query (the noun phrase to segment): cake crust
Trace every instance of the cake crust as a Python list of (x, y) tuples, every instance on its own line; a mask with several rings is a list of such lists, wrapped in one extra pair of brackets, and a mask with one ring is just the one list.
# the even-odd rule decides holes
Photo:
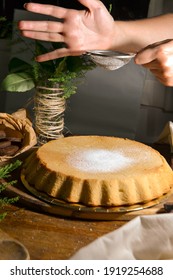
[(41, 147), (26, 160), (23, 166), (22, 172), (27, 182), (39, 191), (44, 192), (53, 197), (72, 203), (81, 203), (88, 206), (113, 206), (132, 205), (138, 203), (145, 203), (161, 196), (170, 191), (173, 184), (173, 172), (163, 156), (158, 152), (152, 148), (136, 141), (122, 138), (102, 136), (73, 136), (51, 141)]

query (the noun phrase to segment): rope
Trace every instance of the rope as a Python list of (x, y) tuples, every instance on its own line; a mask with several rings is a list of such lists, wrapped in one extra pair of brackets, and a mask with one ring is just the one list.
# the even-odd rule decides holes
[(65, 99), (61, 96), (63, 96), (63, 89), (59, 88), (55, 88), (37, 87), (34, 103), (35, 103), (34, 107), (35, 115), (35, 129), (38, 136), (38, 144), (43, 144), (50, 140), (56, 139), (63, 136), (62, 132), (64, 128), (64, 119), (65, 103)]

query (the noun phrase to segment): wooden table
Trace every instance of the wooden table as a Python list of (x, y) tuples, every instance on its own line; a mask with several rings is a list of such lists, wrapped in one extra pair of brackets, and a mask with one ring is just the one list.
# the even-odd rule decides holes
[[(36, 260), (60, 260), (69, 259), (77, 250), (93, 241), (97, 238), (120, 227), (138, 215), (147, 215), (164, 212), (163, 203), (150, 208), (125, 214), (118, 214), (115, 220), (107, 221), (74, 219), (69, 217), (64, 217), (52, 215), (42, 211), (41, 208), (34, 209), (27, 204), (27, 198), (23, 198), (23, 204), (7, 207), (8, 214), (4, 220), (0, 222), (0, 228), (12, 237), (23, 243), (28, 250), (30, 255), (30, 258)], [(168, 199), (173, 202), (173, 194)]]
[(112, 230), (116, 229), (125, 223), (124, 221), (90, 221), (72, 220), (67, 218), (63, 218), (55, 217), (49, 215), (37, 213), (32, 211), (20, 208), (14, 207), (10, 207), (10, 211), (5, 219), (1, 222), (0, 227), (3, 231), (7, 233), (12, 237), (23, 243), (28, 250), (30, 254), (30, 258), (36, 260), (44, 259), (45, 260), (53, 260), (67, 259), (80, 248), (88, 244), (95, 239), (100, 236)]

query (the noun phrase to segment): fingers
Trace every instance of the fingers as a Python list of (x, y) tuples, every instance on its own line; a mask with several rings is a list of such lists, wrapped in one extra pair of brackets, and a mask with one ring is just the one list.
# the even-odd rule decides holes
[(81, 51), (69, 51), (71, 50), (64, 48), (60, 48), (62, 49), (57, 49), (51, 52), (41, 55), (40, 55), (36, 57), (36, 61), (41, 62), (42, 62), (55, 59), (62, 57), (69, 56), (78, 56), (83, 54), (85, 52)]
[(28, 30), (44, 32), (56, 32), (62, 33), (63, 31), (63, 26), (62, 22), (43, 21), (20, 21), (18, 24), (18, 28), (21, 30)]
[(136, 56), (135, 59), (136, 64), (139, 64), (146, 68), (150, 70), (160, 82), (167, 86), (173, 86), (173, 40), (164, 40), (166, 41), (156, 43), (147, 47), (139, 52)]
[(165, 55), (170, 52), (173, 52), (173, 40), (163, 40), (165, 41), (155, 43), (151, 45), (148, 46), (142, 50), (136, 55), (135, 59), (135, 63), (141, 65), (146, 64), (152, 61), (161, 57), (163, 58), (164, 56)]
[(42, 4), (30, 3), (26, 3), (24, 6), (24, 8), (28, 11), (35, 13), (42, 14), (55, 17), (58, 18), (64, 18), (66, 14), (67, 9), (61, 7), (53, 6), (55, 5)]
[(173, 67), (166, 67), (159, 69), (160, 68), (156, 69), (150, 69), (150, 70), (160, 82), (167, 86), (173, 86)]
[(173, 77), (172, 76), (170, 77), (166, 76), (162, 74), (157, 74), (153, 72), (154, 76), (164, 85), (170, 87), (172, 87), (173, 85)]
[[(58, 18), (64, 18), (68, 10), (68, 9), (57, 6), (45, 4), (30, 3), (26, 3), (24, 6), (25, 9), (31, 12), (47, 15), (52, 16)], [(78, 2), (79, 2), (89, 10), (92, 11), (90, 10), (96, 9), (101, 6), (102, 8), (103, 4), (101, 1), (97, 0), (78, 0)]]
[(21, 34), (26, 37), (33, 39), (44, 41), (55, 42), (64, 42), (64, 36), (58, 33), (48, 32), (26, 31), (22, 31)]
[(162, 63), (157, 60), (155, 60), (149, 63), (141, 65), (150, 70), (153, 75), (163, 84), (166, 86), (173, 86), (173, 62), (171, 65), (167, 65), (162, 62)]

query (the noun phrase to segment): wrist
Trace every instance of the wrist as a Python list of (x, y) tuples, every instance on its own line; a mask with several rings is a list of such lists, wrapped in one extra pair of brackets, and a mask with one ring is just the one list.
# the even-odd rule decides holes
[(111, 39), (110, 45), (110, 49), (112, 50), (119, 51), (126, 53), (135, 53), (141, 48), (135, 44), (135, 42), (133, 34), (133, 30), (129, 27), (130, 22), (124, 21), (115, 21), (114, 24), (114, 34)]

